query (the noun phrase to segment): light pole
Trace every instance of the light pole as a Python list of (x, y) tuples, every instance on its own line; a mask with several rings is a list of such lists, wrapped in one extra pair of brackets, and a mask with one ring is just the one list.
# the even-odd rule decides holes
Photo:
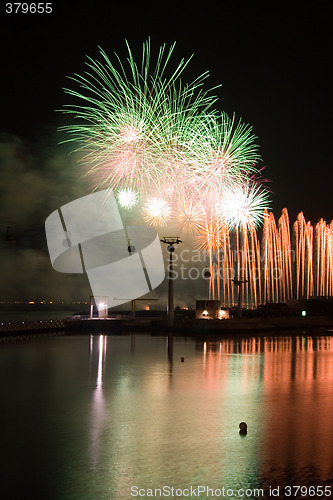
[(237, 277), (233, 279), (235, 285), (238, 286), (238, 305), (237, 316), (238, 318), (242, 318), (242, 308), (241, 310), (242, 304), (242, 293), (243, 289), (242, 285), (249, 281), (246, 279), (242, 279), (244, 280), (239, 279), (238, 280)]
[(174, 321), (174, 309), (173, 286), (173, 253), (175, 249), (174, 245), (182, 243), (182, 241), (177, 237), (165, 237), (159, 241), (168, 245), (167, 250), (169, 253), (169, 262), (168, 285), (168, 320), (169, 326), (172, 326)]

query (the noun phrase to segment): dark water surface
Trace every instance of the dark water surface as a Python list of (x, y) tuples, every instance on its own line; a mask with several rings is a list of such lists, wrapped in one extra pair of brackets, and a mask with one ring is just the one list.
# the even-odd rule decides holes
[[(303, 486), (303, 491), (291, 490), (291, 498), (311, 498), (328, 497), (333, 483), (333, 337), (269, 337), (205, 342), (201, 340), (175, 338), (172, 346), (165, 337), (152, 337), (148, 335), (50, 337), (18, 342), (2, 343), (0, 347), (1, 499), (113, 500), (136, 498), (152, 498), (151, 489), (165, 488), (163, 497), (157, 490), (155, 498), (173, 498), (182, 498), (191, 498), (191, 485), (194, 498), (287, 498), (285, 486)], [(248, 435), (239, 435), (238, 425), (242, 420), (248, 424)], [(198, 486), (212, 489), (199, 492)]]

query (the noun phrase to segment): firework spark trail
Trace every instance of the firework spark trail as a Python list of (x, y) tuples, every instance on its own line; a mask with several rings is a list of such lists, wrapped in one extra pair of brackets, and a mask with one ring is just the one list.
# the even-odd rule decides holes
[(182, 202), (178, 203), (175, 216), (177, 226), (179, 230), (189, 233), (195, 233), (200, 232), (202, 219), (204, 214), (204, 210), (202, 204), (195, 204), (191, 202), (187, 203), (184, 199)]
[(165, 199), (161, 198), (153, 198), (145, 203), (144, 210), (144, 220), (149, 223), (156, 226), (159, 225), (164, 225), (170, 219), (172, 211), (171, 207)]
[(93, 174), (97, 188), (112, 187), (132, 187), (139, 191), (144, 190), (147, 184), (160, 188), (166, 177), (175, 178), (175, 173), (185, 162), (192, 153), (191, 146), (193, 133), (200, 128), (202, 118), (217, 98), (202, 88), (208, 73), (204, 73), (189, 84), (182, 84), (181, 76), (189, 61), (181, 60), (169, 79), (164, 76), (175, 47), (174, 43), (167, 52), (165, 44), (160, 48), (155, 68), (151, 70), (150, 43), (148, 39), (143, 46), (141, 72), (134, 59), (130, 48), (127, 44), (129, 68), (126, 69), (116, 54), (117, 68), (101, 48), (102, 62), (88, 58), (88, 70), (84, 76), (76, 75), (72, 78), (85, 92), (81, 92), (65, 88), (66, 93), (80, 100), (81, 105), (65, 105), (63, 112), (71, 115), (80, 121), (80, 125), (68, 125), (61, 128), (71, 136), (69, 140), (80, 143), (80, 150), (85, 151), (84, 162), (90, 164), (88, 175)]
[(264, 211), (268, 206), (269, 204), (267, 191), (258, 185), (245, 179), (242, 183), (235, 184), (225, 187), (222, 192), (221, 200), (219, 203), (221, 215), (224, 217), (229, 227), (237, 229), (240, 228), (244, 229), (259, 225), (264, 220)]
[(130, 189), (124, 189), (118, 191), (118, 200), (121, 207), (126, 208), (131, 208), (138, 203), (138, 193)]
[(291, 293), (293, 280), (292, 279), (292, 261), (291, 242), (290, 233), (289, 218), (288, 213), (286, 208), (282, 209), (282, 214), (278, 221), (278, 232), (281, 243), (281, 271), (283, 291), (282, 295), (282, 299), (284, 302), (291, 299)]
[(235, 181), (240, 181), (244, 180), (244, 174), (248, 175), (252, 172), (257, 172), (256, 163), (259, 158), (258, 147), (255, 142), (256, 137), (252, 133), (252, 127), (240, 121), (236, 124), (234, 115), (231, 119), (224, 113), (219, 116), (211, 114), (207, 114), (206, 119), (202, 122), (201, 127), (194, 136), (194, 149), (196, 161), (192, 170), (192, 181), (203, 196), (210, 196), (212, 192), (216, 189), (216, 185), (229, 184)]
[(208, 255), (209, 261), (210, 280), (209, 285), (209, 297), (213, 299), (216, 297), (220, 300), (220, 293), (221, 279), (220, 281), (221, 272), (220, 251), (226, 251), (227, 236), (228, 230), (226, 225), (219, 215), (211, 211), (204, 214), (204, 220), (196, 226), (194, 233), (194, 239), (196, 247), (207, 255)]

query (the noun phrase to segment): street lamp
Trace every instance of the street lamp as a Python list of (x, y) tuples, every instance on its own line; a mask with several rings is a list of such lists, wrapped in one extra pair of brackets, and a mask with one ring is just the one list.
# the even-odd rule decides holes
[(169, 253), (169, 262), (168, 285), (168, 318), (169, 326), (172, 326), (174, 321), (174, 310), (173, 287), (173, 253), (175, 249), (174, 245), (182, 243), (182, 241), (177, 237), (165, 237), (159, 241), (168, 245), (167, 250)]
[(243, 280), (236, 277), (232, 280), (237, 287), (238, 285), (238, 301), (237, 316), (238, 318), (242, 318), (242, 293), (243, 289), (242, 285), (247, 282), (248, 282), (248, 280), (244, 278)]

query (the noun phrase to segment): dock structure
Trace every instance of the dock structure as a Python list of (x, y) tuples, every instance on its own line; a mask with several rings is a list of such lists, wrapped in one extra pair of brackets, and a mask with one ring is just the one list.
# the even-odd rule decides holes
[(103, 335), (112, 334), (117, 335), (130, 332), (149, 332), (154, 335), (171, 332), (175, 335), (189, 335), (206, 334), (221, 335), (248, 334), (268, 335), (282, 333), (288, 331), (296, 330), (309, 333), (314, 329), (322, 329), (322, 333), (333, 330), (333, 317), (322, 317), (304, 318), (300, 317), (290, 318), (252, 319), (206, 320), (193, 319), (186, 321), (177, 321), (171, 327), (168, 320), (132, 319), (109, 319), (82, 317), (14, 322), (0, 322), (0, 341), (10, 337), (22, 338), (26, 336), (37, 336), (45, 334), (80, 334), (99, 334)]
[(9, 336), (16, 336), (62, 332), (84, 332), (88, 331), (95, 332), (103, 331), (107, 332), (114, 331), (118, 331), (121, 322), (117, 320), (107, 319), (103, 319), (83, 317), (77, 316), (79, 317), (62, 318), (42, 320), (30, 320), (15, 322), (0, 322), (0, 340)]
[(39, 333), (54, 331), (58, 331), (65, 330), (69, 325), (69, 320), (65, 319), (49, 319), (47, 320), (30, 320), (15, 322), (0, 322), (0, 338), (7, 335), (26, 333), (41, 332)]

